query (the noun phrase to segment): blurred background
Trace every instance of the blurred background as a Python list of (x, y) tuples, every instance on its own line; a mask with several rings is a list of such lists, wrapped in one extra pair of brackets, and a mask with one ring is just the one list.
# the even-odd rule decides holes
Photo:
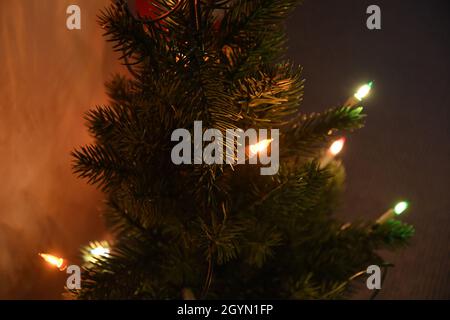
[[(410, 247), (392, 254), (382, 253), (385, 258), (397, 266), (390, 270), (378, 299), (450, 299), (450, 199), (449, 195), (450, 165), (450, 5), (446, 0), (413, 1), (403, 0), (305, 0), (288, 22), (289, 42), (289, 58), (304, 66), (306, 85), (303, 111), (318, 111), (343, 103), (360, 84), (374, 80), (376, 85), (365, 104), (368, 115), (366, 127), (349, 136), (342, 156), (347, 172), (347, 189), (337, 216), (343, 220), (376, 219), (398, 200), (409, 199), (412, 208), (401, 219), (416, 226), (416, 234)], [(100, 240), (107, 237), (101, 218), (102, 195), (71, 173), (70, 150), (89, 141), (82, 114), (94, 105), (107, 103), (103, 85), (112, 73), (122, 70), (110, 47), (102, 37), (95, 18), (99, 11), (108, 4), (109, 0), (0, 0), (0, 299), (61, 299), (66, 275), (48, 267), (37, 257), (37, 252), (53, 252), (77, 262), (79, 248), (92, 240)], [(66, 8), (71, 4), (80, 5), (82, 12), (82, 30), (66, 30)], [(382, 30), (371, 31), (366, 28), (366, 9), (371, 3), (380, 6), (382, 14)], [(354, 298), (367, 299), (371, 293), (361, 290)]]
[[(93, 239), (102, 238), (103, 234), (102, 223), (100, 218), (101, 196), (96, 190), (72, 175), (70, 152), (76, 147), (90, 141), (84, 124), (83, 113), (96, 104), (106, 104), (103, 82), (119, 67), (111, 49), (106, 45), (95, 19), (99, 10), (109, 4), (108, 0), (84, 0), (80, 1), (58, 0), (0, 0), (0, 201), (0, 298), (29, 299), (61, 298), (66, 274), (47, 267), (37, 255), (38, 252), (50, 252), (76, 260), (80, 246)], [(66, 27), (66, 7), (76, 2), (82, 9), (82, 30), (69, 31)]]

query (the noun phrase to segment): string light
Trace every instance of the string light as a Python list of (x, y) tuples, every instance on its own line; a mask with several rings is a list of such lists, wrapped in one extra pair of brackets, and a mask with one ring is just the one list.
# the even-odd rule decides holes
[(409, 203), (405, 201), (401, 201), (396, 204), (393, 208), (391, 208), (382, 215), (376, 222), (378, 224), (382, 224), (389, 220), (393, 219), (396, 215), (400, 215), (406, 211), (409, 206)]
[(400, 215), (401, 214), (407, 209), (409, 205), (408, 202), (404, 201), (400, 201), (402, 202), (397, 203), (394, 208), (394, 212), (396, 215)]
[(249, 146), (249, 156), (250, 158), (267, 149), (270, 144), (273, 140), (274, 139), (266, 139), (254, 144)]
[(93, 263), (99, 260), (109, 257), (111, 251), (110, 246), (110, 244), (106, 241), (94, 241), (92, 242), (91, 242), (86, 246), (81, 249), (83, 260), (87, 263)]
[(362, 101), (364, 98), (368, 96), (370, 92), (373, 85), (373, 81), (370, 82), (360, 87), (354, 95), (354, 96), (358, 101)]
[(338, 155), (342, 150), (345, 144), (345, 138), (343, 137), (333, 142), (330, 147), (328, 152), (332, 154), (334, 156)]
[(64, 259), (47, 253), (39, 253), (38, 255), (45, 261), (50, 265), (56, 267), (60, 270), (63, 271), (67, 266), (67, 265)]
[(343, 150), (346, 141), (347, 140), (343, 137), (334, 141), (330, 146), (325, 154), (322, 158), (320, 162), (320, 168), (324, 168), (326, 166)]
[(369, 95), (373, 86), (373, 81), (370, 82), (365, 84), (360, 87), (359, 88), (354, 95), (349, 98), (345, 103), (344, 106), (349, 107), (353, 107), (355, 106)]

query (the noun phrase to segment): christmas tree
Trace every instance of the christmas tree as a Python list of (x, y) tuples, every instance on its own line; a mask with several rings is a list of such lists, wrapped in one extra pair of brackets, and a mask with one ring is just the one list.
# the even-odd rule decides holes
[[(304, 85), (301, 68), (286, 60), (285, 20), (298, 4), (300, 0), (174, 0), (116, 1), (101, 13), (99, 21), (109, 41), (113, 42), (129, 72), (128, 76), (117, 75), (106, 85), (111, 104), (99, 106), (87, 113), (88, 128), (95, 141), (73, 152), (75, 173), (101, 188), (106, 196), (105, 220), (115, 238), (110, 254), (90, 263), (84, 270), (82, 289), (75, 292), (79, 299), (231, 299), (264, 298), (289, 299), (331, 299), (348, 297), (353, 281), (371, 265), (386, 265), (377, 250), (404, 246), (413, 233), (413, 228), (392, 218), (404, 210), (406, 203), (389, 210), (380, 220), (349, 224), (337, 221), (333, 216), (338, 204), (344, 180), (343, 166), (334, 157), (343, 146), (343, 134), (363, 127), (364, 115), (360, 102), (372, 85), (366, 85), (344, 104), (321, 113), (305, 114), (301, 109)], [(220, 163), (188, 162), (174, 163), (172, 155), (174, 146), (173, 132), (181, 128), (191, 133), (194, 153), (212, 144), (219, 147), (215, 152), (224, 154), (238, 145), (238, 138), (195, 142), (195, 122), (203, 124), (201, 134), (212, 127), (223, 134), (230, 129), (279, 129), (279, 139), (261, 139), (246, 149), (245, 159), (273, 153), (279, 145), (279, 166), (273, 174), (261, 174), (264, 164), (237, 163), (233, 152)]]

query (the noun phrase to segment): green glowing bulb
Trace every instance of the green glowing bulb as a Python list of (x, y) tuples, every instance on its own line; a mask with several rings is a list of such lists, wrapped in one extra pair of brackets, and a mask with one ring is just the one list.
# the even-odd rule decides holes
[(354, 96), (360, 101), (366, 97), (370, 92), (373, 85), (373, 82), (369, 82), (369, 83), (362, 86), (361, 86), (355, 94)]
[(394, 210), (395, 214), (399, 215), (403, 213), (408, 207), (409, 206), (408, 202), (404, 201), (397, 203), (394, 208)]

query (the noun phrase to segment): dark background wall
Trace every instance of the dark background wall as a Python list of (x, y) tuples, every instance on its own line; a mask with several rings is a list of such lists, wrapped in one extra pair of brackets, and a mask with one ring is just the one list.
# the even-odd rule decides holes
[[(374, 1), (356, 0), (306, 0), (289, 21), (289, 56), (304, 67), (306, 82), (304, 109), (317, 111), (333, 106), (346, 99), (360, 84), (370, 80), (376, 81), (373, 93), (364, 104), (368, 115), (366, 127), (350, 136), (342, 156), (347, 170), (347, 189), (340, 213), (340, 218), (351, 220), (376, 218), (399, 199), (409, 199), (412, 207), (401, 219), (416, 226), (416, 232), (411, 247), (393, 254), (383, 255), (397, 266), (389, 272), (379, 298), (386, 299), (450, 299), (450, 191), (450, 1), (378, 0)], [(373, 3), (380, 6), (382, 14), (382, 30), (369, 31), (366, 27), (366, 8)], [(371, 293), (361, 292), (357, 298), (367, 298)]]

